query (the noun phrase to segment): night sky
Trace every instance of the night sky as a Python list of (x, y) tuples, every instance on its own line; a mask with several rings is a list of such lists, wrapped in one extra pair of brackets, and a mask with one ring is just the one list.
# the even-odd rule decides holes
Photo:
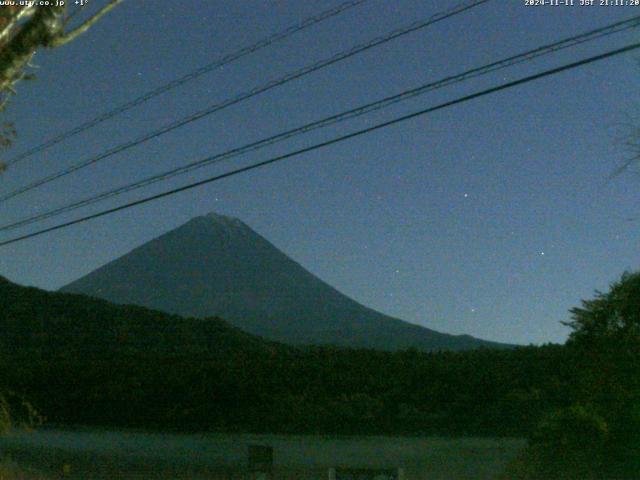
[[(568, 310), (640, 264), (640, 176), (632, 171), (610, 180), (610, 173), (630, 156), (622, 138), (640, 115), (637, 105), (638, 53), (631, 53), (469, 102), (239, 176), (6, 247), (0, 251), (0, 274), (18, 283), (54, 290), (198, 215), (214, 212), (238, 217), (302, 265), (355, 300), (390, 315), (448, 333), (465, 333), (492, 340), (524, 344), (564, 341), (569, 331), (559, 323), (568, 319)], [(473, 10), (290, 83), (0, 205), (0, 224), (10, 222), (264, 137), (477, 66), (640, 13), (640, 7), (524, 6), (524, 0), (495, 0)], [(340, 2), (281, 0), (275, 1), (129, 0), (114, 10), (80, 40), (54, 51), (42, 51), (35, 56), (37, 80), (20, 84), (4, 117), (15, 122), (19, 136), (7, 159), (106, 110)], [(195, 111), (389, 31), (459, 4), (450, 0), (370, 0), (363, 5), (207, 75), (14, 166), (0, 178), (2, 194)], [(0, 234), (2, 240), (286, 152), (484, 88), (637, 41), (640, 35), (637, 29), (432, 93), (368, 116), (307, 135), (216, 166), (209, 167), (40, 224)]]

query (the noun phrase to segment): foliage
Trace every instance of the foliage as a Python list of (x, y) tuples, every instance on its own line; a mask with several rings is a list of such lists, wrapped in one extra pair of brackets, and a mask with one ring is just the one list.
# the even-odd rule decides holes
[(582, 301), (582, 308), (571, 309), (572, 321), (565, 323), (574, 330), (570, 336), (570, 343), (584, 348), (594, 348), (600, 351), (607, 350), (613, 350), (627, 354), (637, 354), (640, 343), (640, 272), (632, 273), (625, 272), (622, 276), (620, 281), (613, 283), (608, 293), (596, 292), (595, 299)]
[(0, 434), (7, 434), (12, 428), (30, 429), (42, 424), (43, 419), (32, 405), (23, 397), (12, 391), (8, 391), (0, 394)]
[(504, 350), (428, 353), (413, 350), (389, 352), (322, 347), (296, 348), (270, 342), (247, 334), (218, 319), (186, 319), (139, 307), (121, 306), (83, 296), (48, 292), (0, 281), (0, 388), (17, 390), (30, 399), (50, 422), (156, 429), (281, 432), (506, 435), (525, 435), (549, 405), (562, 405), (566, 398), (559, 393), (568, 376), (562, 370), (564, 350), (558, 346)]
[(6, 434), (10, 430), (11, 424), (11, 419), (9, 407), (8, 403), (5, 398), (4, 395), (0, 395), (0, 434)]
[(39, 472), (37, 472), (32, 469), (27, 469), (23, 468), (9, 458), (0, 458), (0, 480), (51, 480), (51, 478)]
[[(3, 122), (0, 126), (0, 151), (7, 149), (12, 145), (14, 140), (16, 136), (16, 131), (13, 123), (9, 122)], [(6, 170), (6, 164), (0, 159), (0, 174)], [(2, 106), (0, 106), (0, 112), (2, 112)]]
[(154, 429), (303, 433), (484, 435), (529, 436), (529, 447), (511, 467), (508, 478), (601, 478), (632, 478), (640, 468), (640, 370), (637, 327), (640, 275), (627, 273), (605, 294), (600, 293), (572, 312), (572, 333), (567, 346), (522, 347), (517, 349), (427, 353), (414, 350), (392, 352), (326, 347), (293, 348), (248, 335), (219, 319), (186, 319), (139, 307), (121, 306), (79, 295), (46, 292), (0, 281), (0, 391), (15, 390), (29, 398), (52, 423)]
[(586, 480), (592, 478), (599, 478), (605, 461), (604, 454), (604, 447), (608, 434), (608, 429), (606, 423), (593, 409), (579, 405), (573, 405), (567, 408), (558, 410), (548, 415), (540, 424), (534, 432), (531, 439), (530, 447), (536, 460), (534, 464), (536, 469), (536, 476), (544, 478)]
[(620, 280), (612, 284), (608, 293), (597, 292), (594, 299), (582, 301), (582, 306), (571, 310), (572, 320), (567, 323), (573, 330), (567, 343), (564, 359), (572, 380), (564, 387), (566, 395), (575, 403), (568, 408), (558, 410), (546, 417), (531, 436), (529, 449), (512, 467), (512, 478), (551, 478), (556, 479), (599, 478), (634, 479), (640, 470), (640, 273), (624, 273)]
[(69, 31), (67, 27), (72, 15), (67, 12), (67, 2), (49, 2), (45, 5), (39, 5), (35, 2), (22, 2), (18, 5), (3, 7), (0, 11), (0, 94), (6, 94), (15, 93), (14, 86), (17, 82), (30, 78), (24, 71), (37, 50), (43, 48), (56, 48), (72, 41), (85, 32), (102, 17), (123, 0), (112, 0), (91, 17)]
[(619, 281), (613, 283), (607, 293), (597, 292), (594, 299), (582, 302), (582, 308), (572, 309), (572, 320), (569, 324), (573, 329), (568, 345), (574, 353), (581, 397), (594, 405), (610, 427), (609, 441), (605, 447), (609, 474), (622, 477), (640, 471), (640, 272), (623, 274)]
[[(35, 79), (34, 74), (25, 72), (29, 67), (33, 67), (30, 62), (38, 49), (45, 48), (56, 48), (72, 41), (84, 33), (101, 18), (123, 0), (110, 0), (109, 3), (92, 16), (71, 30), (67, 28), (72, 17), (78, 10), (69, 15), (67, 11), (68, 2), (12, 2), (16, 5), (4, 5), (0, 7), (0, 112), (3, 111), (11, 95), (16, 93), (15, 87), (18, 82)], [(0, 150), (9, 147), (15, 138), (15, 131), (13, 123), (4, 121), (0, 127)], [(0, 174), (7, 168), (7, 164), (0, 160)]]

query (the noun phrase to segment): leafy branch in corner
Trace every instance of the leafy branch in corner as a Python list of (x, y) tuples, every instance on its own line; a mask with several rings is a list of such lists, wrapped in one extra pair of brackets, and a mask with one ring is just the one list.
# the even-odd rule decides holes
[[(124, 0), (110, 0), (107, 5), (72, 29), (68, 29), (70, 21), (79, 10), (68, 13), (66, 2), (61, 5), (38, 6), (31, 4), (25, 5), (5, 6), (0, 9), (0, 113), (4, 110), (10, 97), (16, 93), (16, 84), (24, 80), (34, 79), (34, 75), (28, 72), (33, 57), (39, 49), (60, 47), (74, 40), (87, 31), (106, 14)], [(11, 124), (4, 123), (0, 128), (0, 148), (4, 149), (10, 146), (15, 136), (15, 130)], [(0, 173), (5, 167), (0, 161)]]

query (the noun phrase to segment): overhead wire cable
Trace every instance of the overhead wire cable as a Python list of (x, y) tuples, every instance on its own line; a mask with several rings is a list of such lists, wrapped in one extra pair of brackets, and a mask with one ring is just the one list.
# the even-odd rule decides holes
[(103, 201), (146, 186), (248, 153), (281, 142), (290, 138), (373, 112), (437, 89), (484, 75), (577, 45), (640, 26), (640, 15), (549, 44), (444, 78), (346, 111), (250, 143), (161, 173), (150, 176), (87, 198), (0, 226), (0, 232), (11, 230)]
[(466, 2), (448, 10), (432, 15), (429, 19), (416, 22), (364, 43), (289, 73), (283, 76), (192, 114), (139, 137), (111, 148), (95, 156), (65, 168), (0, 196), (0, 202), (4, 202), (10, 199), (94, 164), (146, 142), (156, 138), (196, 121), (285, 84), (371, 49), (464, 12), (492, 0), (475, 0), (471, 2)]
[(420, 110), (344, 135), (281, 155), (256, 163), (156, 194), (79, 218), (0, 242), (1, 247), (65, 228), (166, 197), (204, 185), (260, 168), (269, 165), (354, 138), (440, 110), (478, 98), (511, 88), (589, 64), (629, 52), (640, 48), (640, 43), (635, 43), (623, 47), (554, 68), (513, 81), (508, 82), (445, 102), (435, 106)]
[(306, 19), (281, 31), (262, 39), (255, 43), (216, 59), (210, 63), (145, 93), (109, 111), (105, 112), (42, 143), (20, 154), (5, 162), (8, 167), (49, 148), (65, 140), (94, 127), (108, 120), (169, 91), (179, 87), (215, 69), (229, 64), (241, 58), (258, 51), (323, 21), (338, 15), (370, 0), (349, 0)]

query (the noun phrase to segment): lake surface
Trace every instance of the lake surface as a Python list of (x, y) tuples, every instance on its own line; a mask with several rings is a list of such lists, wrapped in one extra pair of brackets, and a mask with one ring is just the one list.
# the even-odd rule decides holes
[(402, 468), (406, 480), (459, 479), (491, 479), (524, 447), (524, 441), (516, 439), (469, 438), (451, 439), (437, 437), (335, 437), (307, 435), (197, 434), (164, 434), (117, 431), (64, 430), (40, 430), (33, 432), (16, 432), (0, 439), (0, 456), (8, 456), (20, 463), (50, 474), (52, 478), (99, 479), (131, 478), (142, 479), (173, 478), (178, 479), (222, 478), (232, 480), (246, 477), (248, 445), (267, 445), (273, 447), (274, 478), (328, 479), (328, 468)]

